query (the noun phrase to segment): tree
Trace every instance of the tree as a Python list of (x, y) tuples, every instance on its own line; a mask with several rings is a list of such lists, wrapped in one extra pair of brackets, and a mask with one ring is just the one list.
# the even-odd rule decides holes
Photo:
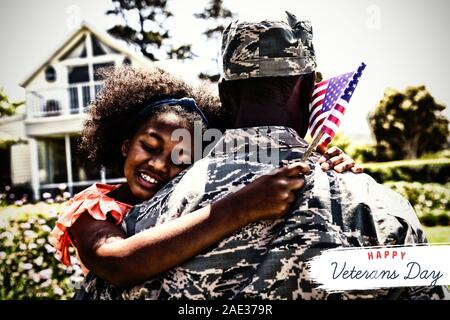
[(320, 71), (316, 71), (315, 78), (315, 82), (318, 83), (322, 81), (323, 79), (323, 75)]
[[(164, 28), (165, 21), (174, 15), (167, 9), (167, 0), (112, 0), (114, 8), (105, 13), (109, 15), (115, 15), (121, 19), (122, 23), (114, 26), (108, 30), (108, 33), (115, 37), (125, 41), (129, 44), (137, 46), (143, 55), (153, 61), (159, 60), (157, 56), (158, 49), (160, 50), (166, 40), (170, 38), (169, 31)], [(174, 58), (183, 59), (192, 57), (191, 48), (191, 44), (185, 44), (177, 48), (172, 47), (164, 54), (169, 57)]]
[(427, 152), (435, 152), (441, 150), (446, 147), (448, 136), (449, 138), (449, 122), (447, 118), (440, 113), (447, 107), (436, 102), (434, 98), (424, 86), (412, 86), (407, 88), (403, 92), (393, 89), (387, 89), (382, 100), (379, 103), (374, 113), (369, 116), (369, 122), (372, 130), (377, 142), (377, 155), (381, 158), (378, 160), (412, 159), (417, 158)]
[[(223, 6), (223, 0), (211, 0), (202, 13), (193, 14), (197, 18), (205, 20), (208, 24), (207, 30), (203, 33), (207, 39), (212, 40), (218, 42), (226, 26), (226, 25), (230, 23), (234, 15), (232, 12)], [(216, 63), (217, 67), (217, 71), (211, 74), (203, 72), (199, 74), (199, 79), (207, 79), (213, 82), (217, 82), (219, 80), (220, 76), (218, 72), (219, 68), (219, 61), (220, 53), (217, 53), (213, 59)]]
[(210, 22), (210, 26), (204, 33), (208, 39), (217, 38), (221, 36), (225, 28), (225, 25), (230, 22), (234, 15), (231, 11), (223, 7), (223, 0), (211, 0), (206, 8), (200, 13), (194, 14), (195, 17), (209, 21), (212, 21), (212, 25)]
[(175, 47), (170, 48), (167, 54), (170, 59), (191, 59), (195, 56), (192, 52), (191, 49), (191, 45), (181, 45), (181, 46), (174, 48)]
[(8, 97), (4, 91), (4, 89), (0, 87), (0, 117), (11, 116), (15, 114), (17, 107), (23, 104), (23, 102), (19, 102), (15, 103), (10, 102)]
[[(2, 88), (0, 86), (0, 118), (14, 115), (16, 111), (17, 107), (23, 104), (23, 102), (12, 103)], [(0, 149), (8, 147), (8, 146), (16, 143), (23, 142), (20, 138), (15, 137), (7, 133), (0, 131)]]

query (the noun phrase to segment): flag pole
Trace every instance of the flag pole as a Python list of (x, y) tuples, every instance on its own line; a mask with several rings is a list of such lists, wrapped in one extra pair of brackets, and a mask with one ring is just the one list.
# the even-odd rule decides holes
[(316, 148), (318, 144), (324, 133), (322, 130), (320, 130), (307, 149), (302, 158), (301, 161), (306, 161), (311, 154)]

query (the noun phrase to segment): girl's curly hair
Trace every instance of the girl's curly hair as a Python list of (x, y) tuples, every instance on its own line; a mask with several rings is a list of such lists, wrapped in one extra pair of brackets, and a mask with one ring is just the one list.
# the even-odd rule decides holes
[[(195, 88), (157, 67), (146, 70), (132, 68), (128, 66), (102, 69), (99, 73), (104, 79), (103, 86), (95, 101), (90, 104), (88, 111), (89, 117), (84, 124), (80, 147), (95, 164), (100, 166), (121, 168), (124, 160), (121, 151), (121, 145), (124, 140), (131, 137), (139, 128), (140, 123), (136, 125), (134, 132), (129, 131), (129, 122), (135, 120), (138, 113), (147, 105), (162, 99), (171, 98), (179, 99), (185, 97), (189, 97), (195, 99), (198, 106), (207, 117), (210, 127), (215, 127), (222, 131), (230, 125), (230, 117), (221, 107), (219, 98), (205, 87)], [(184, 118), (189, 122), (193, 122), (197, 115), (192, 112), (184, 111), (178, 107), (170, 109)], [(167, 112), (169, 108), (163, 108)], [(186, 126), (186, 123), (179, 125)]]

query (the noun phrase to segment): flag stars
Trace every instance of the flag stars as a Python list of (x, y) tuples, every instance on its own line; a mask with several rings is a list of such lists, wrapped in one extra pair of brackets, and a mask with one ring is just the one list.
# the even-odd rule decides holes
[(313, 91), (313, 95), (318, 94), (318, 96), (314, 99), (322, 99), (322, 104), (320, 103), (311, 107), (311, 117), (309, 120), (309, 130), (313, 138), (319, 130), (325, 134), (319, 143), (327, 145), (335, 135), (335, 131), (339, 125), (348, 103), (355, 89), (359, 79), (365, 66), (363, 62), (356, 72), (351, 72), (325, 81), (328, 87), (320, 88), (316, 85), (317, 91)]

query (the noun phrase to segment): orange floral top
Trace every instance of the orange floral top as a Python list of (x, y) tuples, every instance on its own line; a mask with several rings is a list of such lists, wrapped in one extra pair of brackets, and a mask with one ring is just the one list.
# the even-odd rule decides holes
[(71, 263), (69, 252), (69, 248), (72, 242), (66, 229), (72, 226), (81, 214), (85, 212), (89, 213), (95, 220), (106, 220), (109, 213), (116, 224), (120, 224), (127, 213), (128, 213), (132, 206), (118, 201), (106, 195), (108, 193), (118, 188), (121, 185), (110, 185), (97, 183), (93, 185), (77, 194), (64, 205), (60, 216), (56, 223), (55, 227), (50, 234), (53, 236), (52, 243), (56, 250), (56, 258), (68, 267)]

